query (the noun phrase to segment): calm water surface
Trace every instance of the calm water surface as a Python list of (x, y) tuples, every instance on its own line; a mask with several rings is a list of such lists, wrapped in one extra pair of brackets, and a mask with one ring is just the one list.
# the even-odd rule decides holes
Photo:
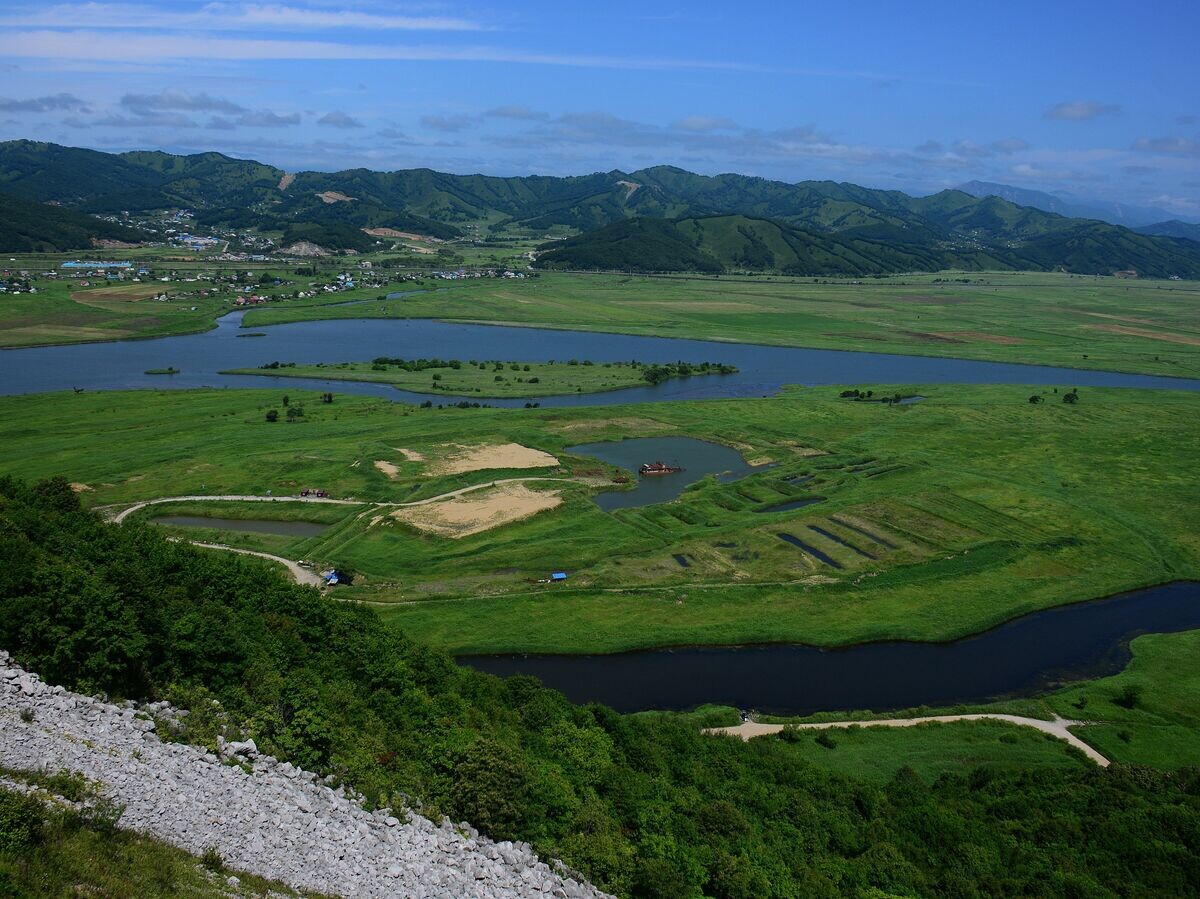
[[(607, 511), (644, 506), (668, 501), (678, 497), (687, 486), (710, 474), (716, 474), (723, 480), (735, 480), (762, 468), (750, 466), (735, 449), (722, 445), (687, 437), (657, 437), (585, 444), (566, 448), (573, 454), (589, 456), (628, 470), (635, 486), (633, 490), (613, 491), (598, 494), (593, 498), (599, 506)], [(684, 471), (663, 475), (638, 477), (637, 470), (641, 464), (657, 461), (682, 466)]]
[(925, 705), (946, 705), (1041, 692), (1066, 682), (1116, 673), (1129, 661), (1128, 640), (1140, 634), (1200, 629), (1200, 582), (1179, 582), (1026, 615), (984, 633), (948, 643), (879, 642), (832, 650), (800, 645), (692, 648), (583, 656), (462, 656), (458, 661), (500, 676), (519, 674), (534, 675), (575, 702), (601, 702), (623, 712), (652, 709), (684, 710), (709, 702), (779, 714), (808, 714), (820, 711), (867, 709), (881, 711)]
[[(719, 361), (738, 366), (739, 374), (702, 376), (607, 393), (538, 398), (542, 406), (604, 405), (631, 402), (771, 395), (783, 384), (1002, 383), (1066, 387), (1115, 386), (1200, 390), (1200, 380), (1195, 380), (939, 358), (792, 348), (571, 331), (473, 325), (418, 319), (317, 321), (255, 328), (267, 336), (239, 341), (242, 310), (223, 316), (211, 332), (177, 337), (0, 351), (0, 394), (89, 389), (244, 387), (321, 390), (382, 396), (408, 402), (422, 402), (431, 397), (385, 386), (351, 382), (220, 375), (227, 368), (255, 368), (271, 361), (310, 363), (371, 360), (377, 356), (542, 361), (576, 358), (604, 362), (637, 360), (642, 362)], [(143, 374), (147, 369), (173, 367), (182, 371), (168, 379)], [(524, 406), (523, 400), (486, 400), (493, 406)], [(439, 395), (435, 402), (455, 402), (459, 397)]]

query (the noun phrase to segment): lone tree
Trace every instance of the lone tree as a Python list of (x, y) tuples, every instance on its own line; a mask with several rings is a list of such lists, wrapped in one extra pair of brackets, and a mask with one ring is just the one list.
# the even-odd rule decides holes
[(1030, 396), (1028, 402), (1031, 404), (1038, 404), (1043, 402), (1043, 398), (1039, 395), (1035, 394)]
[(265, 413), (265, 418), (267, 422), (277, 422), (279, 415), (278, 411), (274, 409), (270, 409)]
[(1071, 404), (1075, 404), (1079, 401), (1078, 393), (1078, 389), (1075, 388), (1064, 394), (1062, 398), (1064, 403)]

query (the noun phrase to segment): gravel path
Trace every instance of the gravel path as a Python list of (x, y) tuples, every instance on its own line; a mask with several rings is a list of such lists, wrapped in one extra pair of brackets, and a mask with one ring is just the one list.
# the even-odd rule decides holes
[(1000, 713), (980, 713), (893, 719), (880, 719), (792, 724), (788, 725), (759, 723), (752, 720), (744, 722), (739, 726), (707, 729), (705, 733), (736, 735), (745, 740), (760, 736), (777, 733), (788, 727), (813, 730), (843, 728), (856, 725), (866, 727), (909, 727), (927, 723), (941, 723), (984, 720), (997, 720), (1034, 728), (1064, 741), (1076, 748), (1101, 767), (1107, 767), (1111, 761), (1070, 731), (1069, 727), (1084, 726), (1087, 722), (1055, 717), (1052, 721)]
[(284, 565), (297, 583), (306, 586), (323, 587), (325, 582), (313, 571), (305, 568), (296, 562), (277, 555), (268, 553), (218, 544), (193, 541), (189, 541), (192, 545), (203, 548), (220, 550), (258, 557)]
[[(71, 770), (103, 785), (110, 798), (126, 807), (119, 826), (144, 832), (198, 855), (213, 846), (231, 868), (277, 879), (293, 887), (349, 897), (410, 897), (414, 899), (512, 899), (550, 895), (559, 899), (594, 899), (605, 896), (594, 888), (550, 869), (525, 844), (495, 843), (464, 827), (465, 835), (444, 819), (441, 827), (411, 811), (394, 817), (385, 809), (370, 814), (341, 791), (326, 788), (316, 776), (257, 753), (252, 742), (226, 744), (223, 753), (253, 767), (252, 774), (197, 747), (159, 741), (153, 721), (138, 717), (134, 711), (51, 687), (17, 666), (0, 650), (0, 764), (17, 769)], [(34, 718), (26, 723), (19, 714), (32, 708)]]

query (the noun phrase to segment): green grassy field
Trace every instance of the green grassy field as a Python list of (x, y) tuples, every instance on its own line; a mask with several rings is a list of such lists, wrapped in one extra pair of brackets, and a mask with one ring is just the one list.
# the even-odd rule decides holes
[[(431, 394), (474, 394), (481, 398), (530, 398), (577, 393), (595, 393), (646, 385), (645, 365), (620, 362), (595, 364), (587, 359), (551, 363), (491, 362), (482, 361), (440, 366), (414, 371), (395, 366), (368, 362), (281, 366), (277, 368), (236, 369), (222, 373), (231, 374), (355, 381), (388, 384), (407, 391)], [(718, 372), (695, 372), (697, 377)]]
[[(981, 766), (1025, 769), (1085, 768), (1093, 763), (1058, 739), (1030, 728), (999, 722), (985, 721), (919, 725), (908, 728), (875, 728), (855, 727), (826, 731), (801, 731), (788, 742), (796, 756), (822, 768), (879, 782), (889, 781), (901, 767), (909, 767), (930, 781), (945, 773), (965, 774)], [(817, 742), (820, 734), (826, 734), (826, 743)]]
[[(794, 389), (779, 398), (572, 409), (418, 409), (370, 398), (340, 397), (330, 406), (308, 402), (302, 422), (266, 424), (263, 411), (279, 405), (276, 391), (133, 392), (0, 399), (0, 469), (29, 478), (65, 473), (94, 505), (190, 494), (289, 493), (305, 486), (323, 487), (338, 497), (399, 504), (510, 477), (557, 477), (558, 508), (460, 539), (434, 536), (388, 516), (349, 510), (326, 534), (293, 548), (306, 558), (354, 565), (365, 582), (340, 595), (393, 604), (381, 613), (414, 635), (456, 651), (609, 651), (666, 644), (798, 641), (832, 645), (881, 638), (944, 639), (980, 630), (1025, 612), (1197, 574), (1200, 569), (1200, 489), (1190, 474), (1200, 396), (1179, 392), (1086, 389), (1074, 407), (1047, 391), (1048, 403), (1030, 405), (1027, 388), (908, 385), (929, 399), (900, 407), (838, 399), (838, 388)], [(713, 439), (774, 465), (730, 484), (704, 478), (671, 503), (603, 513), (588, 495), (615, 470), (566, 450), (577, 442), (674, 434)], [(555, 455), (558, 466), (445, 472), (440, 462), (461, 447), (511, 442)], [(813, 495), (824, 501), (789, 513), (755, 511), (785, 500)], [(837, 563), (837, 569), (778, 538), (793, 533)], [(568, 587), (549, 588), (534, 582), (560, 566), (573, 574)]]
[(117, 340), (135, 337), (159, 337), (206, 330), (217, 316), (230, 307), (229, 302), (216, 297), (201, 297), (188, 290), (184, 296), (159, 302), (152, 297), (163, 292), (182, 293), (182, 286), (195, 289), (196, 285), (149, 283), (100, 283), (86, 288), (80, 287), (79, 278), (37, 282), (38, 294), (0, 295), (0, 348), (49, 344)]
[(333, 318), (429, 318), (769, 344), (965, 358), (1192, 377), (1200, 376), (1200, 288), (1194, 282), (1128, 281), (1104, 277), (1022, 273), (944, 273), (851, 281), (775, 278), (638, 277), (546, 273), (524, 281), (450, 282), (450, 289), (353, 307), (283, 304), (251, 311), (244, 320), (247, 326)]

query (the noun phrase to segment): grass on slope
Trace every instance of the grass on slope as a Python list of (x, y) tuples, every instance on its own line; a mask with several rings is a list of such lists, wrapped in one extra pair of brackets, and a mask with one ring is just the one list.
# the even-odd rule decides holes
[(1028, 363), (1187, 377), (1200, 377), (1200, 287), (1191, 282), (1145, 282), (1056, 274), (956, 273), (816, 283), (814, 279), (661, 277), (657, 278), (549, 273), (523, 281), (479, 281), (393, 300), (344, 306), (282, 304), (253, 310), (245, 318), (246, 327), (332, 318), (429, 318), (769, 344)]
[[(63, 471), (94, 505), (185, 494), (286, 493), (311, 485), (340, 496), (398, 504), (508, 477), (557, 477), (562, 506), (530, 518), (457, 540), (422, 534), (397, 521), (351, 512), (324, 534), (294, 547), (308, 559), (352, 564), (367, 582), (346, 595), (377, 601), (403, 601), (383, 614), (413, 634), (456, 651), (607, 651), (666, 644), (797, 641), (831, 645), (880, 638), (944, 639), (980, 630), (1026, 612), (1200, 573), (1200, 493), (1190, 473), (1200, 396), (1182, 392), (1085, 389), (1074, 407), (1050, 391), (1042, 405), (1028, 403), (1028, 387), (916, 386), (929, 399), (907, 407), (839, 400), (837, 388), (792, 391), (781, 398), (567, 409), (419, 409), (368, 398), (339, 397), (333, 405), (308, 404), (303, 422), (267, 424), (263, 411), (278, 404), (275, 391), (133, 392), (0, 399), (0, 468), (31, 479)], [(733, 483), (700, 480), (674, 502), (605, 513), (588, 498), (589, 486), (565, 478), (605, 478), (614, 470), (565, 449), (588, 441), (673, 434), (712, 439), (776, 464)], [(448, 446), (510, 443), (552, 453), (560, 467), (438, 473)], [(569, 586), (550, 589), (533, 582), (558, 566), (571, 571)], [(757, 511), (791, 498), (818, 496), (824, 501), (788, 512)], [(796, 534), (841, 567), (781, 541), (778, 533)], [(392, 476), (372, 463), (391, 459)], [(413, 462), (400, 449), (426, 456)]]
[(0, 786), (0, 895), (30, 899), (57, 899), (70, 896), (102, 896), (111, 899), (173, 899), (184, 895), (198, 899), (226, 899), (244, 896), (301, 896), (280, 883), (241, 873), (232, 885), (228, 880), (233, 872), (226, 870), (216, 854), (206, 855), (203, 860), (150, 837), (117, 829), (83, 815), (63, 811), (40, 800)]
[(1068, 688), (1049, 697), (1049, 706), (1065, 717), (1103, 722), (1082, 730), (1080, 734), (1113, 760), (1161, 767), (1200, 766), (1200, 666), (1200, 630), (1180, 633), (1143, 635), (1132, 642), (1133, 659), (1119, 674)]

